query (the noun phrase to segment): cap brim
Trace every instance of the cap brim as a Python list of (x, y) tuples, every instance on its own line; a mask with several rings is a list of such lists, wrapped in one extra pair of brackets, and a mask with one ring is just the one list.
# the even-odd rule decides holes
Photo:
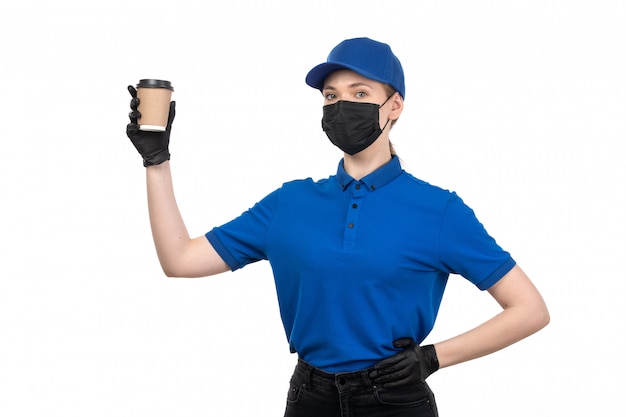
[(337, 70), (346, 68), (346, 66), (335, 63), (322, 63), (310, 70), (306, 77), (306, 83), (310, 86), (317, 89), (322, 90), (324, 81), (329, 74)]
[(343, 69), (349, 69), (363, 76), (376, 81), (381, 81), (375, 76), (358, 68), (353, 66), (335, 62), (327, 62), (320, 64), (310, 70), (306, 77), (306, 83), (310, 86), (317, 89), (322, 90), (324, 82), (328, 75), (335, 71)]

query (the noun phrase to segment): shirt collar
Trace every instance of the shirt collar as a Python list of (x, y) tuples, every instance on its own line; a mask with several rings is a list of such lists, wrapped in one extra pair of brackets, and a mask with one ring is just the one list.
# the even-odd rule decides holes
[[(368, 190), (373, 191), (382, 187), (397, 177), (402, 173), (402, 168), (399, 159), (396, 155), (392, 155), (392, 159), (390, 161), (373, 172), (362, 178), (360, 181), (366, 185)], [(339, 184), (344, 191), (355, 179), (346, 172), (344, 168), (343, 159), (339, 163), (337, 174), (337, 180)]]

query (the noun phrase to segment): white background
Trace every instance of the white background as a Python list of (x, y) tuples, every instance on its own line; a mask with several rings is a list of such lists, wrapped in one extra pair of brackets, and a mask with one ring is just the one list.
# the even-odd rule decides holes
[[(159, 268), (150, 237), (141, 159), (125, 136), (129, 98), (126, 86), (151, 77), (172, 80), (178, 106), (170, 150), (179, 205), (192, 235), (199, 235), (239, 214), (285, 181), (310, 176), (317, 179), (334, 174), (340, 155), (320, 130), (321, 96), (303, 82), (307, 70), (325, 60), (330, 49), (345, 38), (366, 36), (389, 43), (404, 65), (407, 81), (405, 110), (391, 137), (408, 170), (416, 176), (460, 194), (502, 246), (509, 250), (541, 290), (551, 310), (552, 323), (539, 333), (495, 355), (439, 371), (429, 379), (443, 416), (487, 416), (621, 415), (626, 404), (624, 397), (624, 280), (626, 92), (626, 7), (621, 0), (388, 2), (380, 1), (140, 1), (136, 2), (24, 1), (0, 5), (0, 187), (2, 203), (0, 230), (0, 416), (161, 416), (282, 415), (289, 380), (296, 358), (290, 355), (278, 314), (271, 273), (267, 263), (254, 264), (237, 273), (196, 280), (166, 279)], [(451, 277), (431, 343), (474, 327), (499, 310), (491, 298), (460, 279)]]

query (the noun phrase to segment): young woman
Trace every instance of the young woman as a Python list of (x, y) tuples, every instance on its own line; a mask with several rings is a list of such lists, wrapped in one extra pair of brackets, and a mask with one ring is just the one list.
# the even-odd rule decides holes
[[(288, 182), (235, 219), (196, 238), (190, 238), (176, 204), (170, 170), (168, 145), (176, 105), (172, 101), (168, 126), (164, 133), (139, 131), (136, 90), (129, 86), (132, 97), (128, 136), (143, 157), (146, 168), (150, 222), (158, 256), (166, 276), (200, 277), (237, 269), (260, 260), (269, 260), (273, 270), (281, 315), (291, 350), (299, 355), (288, 395), (285, 416), (438, 416), (434, 397), (425, 379), (439, 369), (486, 355), (519, 341), (547, 325), (550, 317), (541, 295), (512, 257), (488, 234), (470, 209), (457, 195), (417, 179), (402, 169), (389, 140), (389, 131), (402, 112), (405, 93), (403, 67), (388, 45), (366, 38), (344, 40), (331, 51), (327, 61), (313, 68), (306, 77), (307, 84), (321, 91), (324, 99), (322, 125), (331, 142), (345, 152), (336, 174), (318, 182), (310, 179)], [(487, 322), (456, 337), (428, 346), (419, 345), (433, 327), (449, 274), (459, 274), (487, 292), (502, 306), (502, 311)]]

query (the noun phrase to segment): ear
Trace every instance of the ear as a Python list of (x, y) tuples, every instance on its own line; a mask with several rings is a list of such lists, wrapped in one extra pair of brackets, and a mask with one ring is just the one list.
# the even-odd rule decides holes
[(403, 100), (401, 96), (397, 91), (390, 100), (391, 100), (391, 111), (389, 117), (390, 120), (397, 120), (400, 116), (402, 112), (403, 108)]

